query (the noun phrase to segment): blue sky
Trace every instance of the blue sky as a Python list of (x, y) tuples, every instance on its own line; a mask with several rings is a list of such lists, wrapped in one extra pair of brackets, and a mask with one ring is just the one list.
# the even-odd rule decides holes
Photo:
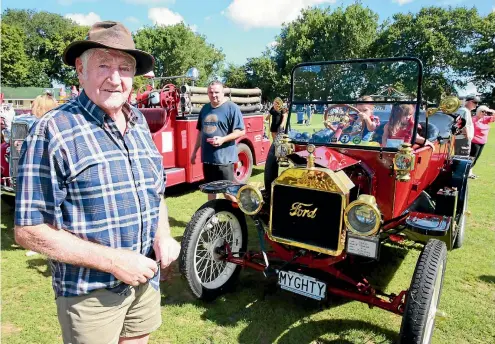
[[(258, 56), (271, 43), (279, 32), (281, 23), (292, 20), (300, 13), (300, 9), (309, 6), (328, 6), (335, 7), (355, 2), (355, 0), (43, 0), (3, 0), (1, 4), (2, 8), (33, 9), (52, 12), (71, 17), (75, 21), (89, 25), (98, 20), (112, 20), (121, 21), (133, 31), (147, 25), (152, 25), (156, 22), (163, 25), (172, 24), (182, 20), (195, 31), (206, 36), (207, 41), (222, 49), (228, 62), (242, 64), (246, 62), (246, 58)], [(435, 5), (476, 7), (483, 16), (495, 9), (495, 0), (362, 0), (363, 4), (379, 14), (381, 21), (399, 12), (417, 12), (421, 7)]]

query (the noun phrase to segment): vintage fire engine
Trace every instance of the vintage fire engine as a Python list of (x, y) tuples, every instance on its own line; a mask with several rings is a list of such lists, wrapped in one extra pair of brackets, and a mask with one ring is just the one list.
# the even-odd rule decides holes
[[(401, 315), (400, 343), (430, 343), (438, 310), (448, 250), (461, 246), (464, 238), (468, 196), (467, 175), (472, 161), (468, 158), (453, 155), (455, 135), (465, 124), (454, 114), (460, 104), (456, 97), (444, 99), (438, 108), (422, 111), (422, 63), (417, 58), (400, 58), (353, 60), (305, 63), (294, 66), (291, 77), (291, 111), (288, 117), (295, 116), (293, 107), (326, 106), (327, 116), (314, 115), (315, 132), (297, 132), (287, 129), (286, 134), (279, 135), (271, 149), (265, 169), (265, 187), (224, 181), (205, 184), (201, 189), (207, 193), (229, 193), (236, 196), (236, 204), (223, 199), (211, 200), (198, 209), (187, 226), (181, 243), (180, 268), (193, 294), (199, 299), (212, 299), (230, 288), (236, 281), (242, 266), (262, 272), (278, 288), (324, 302), (333, 295), (348, 298)], [(369, 264), (390, 265), (390, 261), (380, 255), (383, 248), (406, 247), (412, 242), (424, 244), (408, 289), (393, 294), (382, 291), (376, 277), (369, 274)], [(248, 236), (246, 217), (251, 217), (259, 234), (260, 250), (247, 251)], [(385, 85), (398, 88), (404, 93), (403, 97), (376, 96)]]
[[(198, 151), (196, 164), (191, 164), (190, 157), (196, 141), (197, 134), (196, 125), (199, 111), (202, 105), (208, 103), (207, 89), (203, 87), (196, 87), (184, 84), (180, 88), (173, 84), (168, 84), (157, 90), (151, 85), (147, 86), (137, 94), (137, 105), (147, 121), (154, 141), (163, 158), (163, 165), (167, 180), (167, 187), (182, 183), (191, 183), (203, 180), (202, 165), (200, 159), (201, 155)], [(230, 100), (240, 105), (247, 134), (237, 139), (238, 156), (239, 160), (234, 167), (234, 178), (241, 183), (246, 182), (252, 173), (253, 165), (262, 164), (266, 161), (270, 143), (264, 129), (264, 116), (261, 110), (261, 89), (243, 89), (225, 88), (224, 92)], [(14, 195), (15, 179), (21, 146), (35, 120), (32, 116), (23, 116), (14, 119), (9, 137), (9, 143), (2, 145), (2, 194)], [(171, 79), (196, 80), (199, 76), (193, 67), (185, 76), (154, 78), (153, 83), (162, 79)]]

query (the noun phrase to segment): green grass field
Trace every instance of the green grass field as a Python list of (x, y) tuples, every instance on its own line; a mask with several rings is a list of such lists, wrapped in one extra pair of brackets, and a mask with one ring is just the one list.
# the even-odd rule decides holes
[[(151, 343), (385, 343), (397, 342), (401, 318), (393, 314), (358, 302), (335, 298), (325, 307), (307, 299), (282, 291), (266, 294), (267, 284), (262, 274), (247, 270), (242, 272), (237, 290), (210, 303), (194, 300), (175, 265), (168, 280), (162, 284), (162, 307), (163, 325), (151, 337)], [(448, 317), (437, 322), (432, 343), (495, 343), (495, 127), (492, 127), (491, 137), (475, 170), (480, 179), (470, 181), (470, 198), (466, 240), (462, 249), (449, 252), (440, 308)], [(13, 238), (13, 210), (2, 202), (1, 215), (1, 287), (2, 308), (1, 327), (2, 343), (22, 344), (29, 343), (61, 343), (61, 339), (49, 269), (45, 258), (39, 255), (27, 257), (26, 251), (15, 244)], [(381, 264), (371, 264), (366, 274), (381, 277), (371, 282), (390, 293), (408, 288), (419, 252), (417, 246), (407, 250), (389, 246), (383, 250)], [(187, 223), (196, 209), (206, 200), (206, 196), (197, 191), (197, 186), (184, 185), (168, 189), (167, 195), (173, 236), (180, 240)], [(257, 247), (256, 234), (250, 225), (250, 247)], [(252, 180), (262, 181), (262, 168), (256, 168)]]

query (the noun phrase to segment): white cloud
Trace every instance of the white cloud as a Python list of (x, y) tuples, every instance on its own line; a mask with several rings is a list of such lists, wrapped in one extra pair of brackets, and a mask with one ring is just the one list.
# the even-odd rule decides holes
[(184, 18), (180, 14), (173, 12), (167, 8), (150, 8), (148, 11), (148, 19), (152, 20), (153, 24), (161, 25), (165, 26), (174, 25), (184, 21)]
[(401, 6), (405, 4), (413, 2), (415, 0), (392, 0), (393, 3), (397, 3), (400, 7)]
[(77, 13), (71, 13), (64, 15), (66, 16), (63, 17), (68, 18), (81, 25), (90, 26), (95, 23), (101, 21), (101, 20), (100, 16), (93, 12), (91, 12), (87, 14)]
[(128, 22), (135, 23), (139, 23), (139, 19), (135, 18), (137, 17), (130, 16), (125, 19)]
[(193, 24), (194, 25), (190, 25), (189, 27), (192, 31), (196, 33), (198, 29), (198, 26)]
[(276, 47), (279, 43), (277, 41), (273, 41), (268, 44), (267, 45), (268, 48), (272, 48)]
[(124, 0), (125, 2), (129, 4), (144, 5), (150, 5), (169, 4), (174, 4), (175, 2), (175, 0)]
[(207, 16), (203, 19), (206, 21), (207, 21), (211, 20), (211, 16)]
[(301, 10), (309, 6), (313, 6), (328, 3), (335, 3), (335, 0), (253, 0), (233, 0), (224, 13), (235, 23), (243, 26), (247, 29), (251, 28), (272, 27), (278, 28), (285, 22), (290, 22), (296, 19), (299, 15)]

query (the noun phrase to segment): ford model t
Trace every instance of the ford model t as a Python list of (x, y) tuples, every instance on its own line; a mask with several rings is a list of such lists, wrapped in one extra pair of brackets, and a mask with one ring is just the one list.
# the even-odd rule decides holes
[[(299, 127), (311, 132), (303, 132), (289, 128), (275, 140), (265, 170), (265, 188), (223, 181), (202, 185), (202, 191), (209, 193), (226, 193), (236, 196), (237, 202), (220, 199), (207, 202), (194, 214), (183, 235), (180, 267), (194, 295), (201, 299), (211, 299), (228, 289), (235, 282), (242, 266), (257, 270), (274, 280), (280, 288), (318, 300), (325, 300), (333, 295), (356, 300), (403, 316), (400, 332), (401, 343), (430, 343), (440, 298), (448, 251), (463, 244), (468, 193), (466, 178), (471, 162), (468, 158), (454, 156), (454, 136), (464, 125), (454, 114), (460, 103), (456, 97), (444, 99), (438, 107), (426, 109), (422, 100), (422, 63), (416, 58), (391, 58), (298, 64), (293, 70), (291, 77), (291, 108), (302, 106), (325, 107), (325, 114), (314, 114), (311, 126)], [(373, 280), (355, 276), (365, 275), (367, 262), (380, 260), (380, 250), (387, 241), (398, 245), (415, 242), (423, 244), (409, 288), (394, 294), (386, 294), (373, 286)], [(252, 218), (260, 238), (260, 250), (247, 252), (247, 234), (246, 217)]]

